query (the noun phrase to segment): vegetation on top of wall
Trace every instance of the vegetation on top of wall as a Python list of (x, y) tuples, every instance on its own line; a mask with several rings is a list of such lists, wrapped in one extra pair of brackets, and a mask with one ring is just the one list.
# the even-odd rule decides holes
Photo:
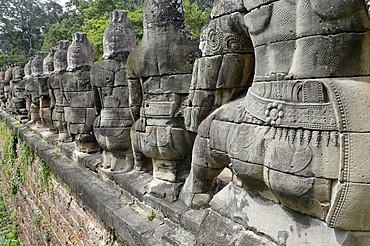
[(10, 188), (11, 195), (16, 195), (18, 191), (19, 186), (24, 182), (24, 175), (30, 162), (33, 158), (33, 154), (25, 142), (18, 137), (14, 132), (7, 127), (4, 121), (0, 121), (0, 136), (3, 140), (0, 145), (1, 157), (0, 165), (1, 163), (0, 169), (2, 173), (9, 182), (8, 188)]
[(37, 176), (36, 185), (37, 190), (36, 191), (36, 195), (40, 195), (44, 192), (46, 192), (53, 196), (55, 195), (55, 191), (52, 188), (52, 183), (51, 172), (50, 168), (41, 158), (37, 157), (36, 160), (39, 165), (40, 169)]

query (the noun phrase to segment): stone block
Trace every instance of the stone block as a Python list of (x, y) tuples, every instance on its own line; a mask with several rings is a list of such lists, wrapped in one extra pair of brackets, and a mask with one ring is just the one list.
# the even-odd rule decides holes
[(244, 189), (236, 187), (230, 184), (216, 194), (210, 204), (213, 209), (221, 214), (242, 225), (246, 228), (254, 228), (259, 235), (268, 235), (274, 243), (278, 244), (293, 245), (311, 244), (312, 245), (341, 245), (351, 233), (337, 229), (329, 228), (325, 222), (307, 215), (296, 212), (280, 205), (274, 202), (248, 192)]
[(233, 53), (238, 53), (253, 52), (253, 47), (244, 22), (243, 18), (243, 14), (237, 12), (232, 14), (223, 16), (212, 20), (202, 29), (200, 47), (203, 56), (210, 56), (222, 54)]
[[(286, 41), (282, 42), (273, 43), (268, 45), (262, 45), (255, 48), (255, 77), (264, 77), (269, 74), (273, 72), (277, 72), (278, 71), (286, 75), (290, 73), (289, 72), (293, 62), (293, 54), (292, 50), (294, 50), (295, 45), (295, 41)], [(277, 50), (281, 51), (283, 55), (276, 55), (275, 52)]]
[(157, 76), (153, 76), (155, 77), (143, 78), (142, 81), (142, 89), (144, 93), (154, 93), (159, 90), (160, 90), (160, 83), (161, 77)]
[(215, 101), (216, 95), (215, 91), (209, 90), (196, 90), (192, 92), (193, 96), (191, 99), (191, 103), (196, 107), (204, 107), (208, 108), (216, 106), (215, 105)]
[(330, 208), (329, 213), (327, 218), (327, 222), (330, 227), (339, 228), (345, 230), (351, 229), (357, 231), (355, 230), (369, 231), (369, 224), (368, 217), (364, 215), (369, 213), (369, 206), (366, 205), (369, 204), (369, 198), (362, 195), (368, 193), (370, 186), (369, 184), (342, 182), (338, 183), (333, 187), (332, 198), (332, 205)]
[(215, 0), (213, 4), (212, 12), (211, 14), (212, 18), (213, 18), (228, 14), (235, 12), (245, 12), (246, 10), (243, 3), (243, 0)]
[(366, 133), (344, 133), (341, 137), (342, 146), (341, 163), (341, 172), (340, 181), (344, 182), (365, 183), (370, 183), (370, 172), (368, 162), (368, 153), (363, 150), (362, 146), (370, 146), (370, 134)]
[(114, 81), (114, 85), (115, 87), (120, 86), (128, 86), (128, 80), (126, 70), (126, 65), (125, 63), (121, 63), (120, 69), (116, 72), (115, 80)]
[[(254, 9), (245, 15), (244, 17), (246, 25), (252, 38), (254, 47), (257, 47), (264, 44), (268, 44), (285, 41), (294, 40), (296, 39), (296, 3), (288, 0), (282, 0), (280, 1), (275, 1), (271, 3), (264, 4), (263, 6)], [(291, 52), (295, 51), (293, 49)], [(270, 0), (266, 1), (271, 2)]]
[(170, 92), (178, 94), (188, 94), (189, 90), (189, 85), (193, 74), (189, 73), (187, 74), (163, 75), (160, 79), (160, 89), (165, 92)]
[(248, 11), (250, 11), (263, 5), (264, 5), (268, 4), (275, 1), (273, 0), (251, 0), (253, 1), (247, 0), (242, 1), (244, 2), (244, 6), (246, 7)]
[(192, 83), (194, 88), (191, 89), (216, 89), (216, 87), (218, 76), (219, 70), (222, 62), (223, 56), (219, 55), (216, 56), (206, 57), (197, 58), (196, 65), (194, 68), (194, 72), (193, 79)]
[(94, 107), (93, 106), (93, 98), (92, 91), (85, 91), (81, 92), (68, 92), (64, 94), (67, 99), (68, 104), (73, 108)]
[[(356, 77), (344, 78), (321, 80), (329, 89), (329, 91), (334, 91), (333, 95), (330, 99), (333, 103), (337, 112), (339, 118), (340, 126), (340, 131), (357, 132), (369, 132), (370, 128), (370, 116), (367, 112), (367, 110), (370, 106), (370, 99), (368, 95), (369, 87), (369, 82), (368, 84), (369, 77), (365, 76), (366, 77)], [(359, 102), (358, 98), (362, 98)]]
[(252, 246), (267, 245), (271, 246), (276, 245), (281, 245), (251, 231), (252, 230), (247, 230), (238, 224), (230, 221), (224, 218), (212, 211), (210, 211), (207, 216), (203, 220), (199, 231), (196, 236), (196, 241), (195, 245), (229, 245), (227, 244), (236, 245), (250, 245)]
[(228, 54), (224, 55), (221, 66), (219, 70), (216, 88), (237, 88), (241, 87), (250, 86), (252, 79), (252, 75), (254, 71), (254, 55), (250, 53), (251, 54)]
[(294, 55), (294, 61), (289, 72), (297, 78), (311, 78), (313, 73), (317, 77), (344, 77), (364, 75), (370, 74), (367, 57), (369, 57), (370, 50), (362, 48), (364, 44), (369, 42), (370, 37), (370, 33), (366, 32), (367, 33), (342, 33), (331, 36), (321, 35), (323, 36), (307, 37), (301, 38), (296, 41), (296, 49)]

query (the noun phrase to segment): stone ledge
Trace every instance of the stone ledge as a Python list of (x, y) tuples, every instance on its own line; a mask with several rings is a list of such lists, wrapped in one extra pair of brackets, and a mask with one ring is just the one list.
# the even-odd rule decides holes
[[(240, 242), (238, 245), (258, 245), (253, 242), (269, 242), (267, 246), (274, 243), (250, 231), (209, 209), (201, 210), (190, 210), (182, 201), (171, 202), (158, 198), (146, 193), (145, 186), (153, 179), (151, 174), (134, 170), (128, 173), (106, 173), (98, 169), (101, 155), (77, 153), (74, 150), (74, 143), (57, 143), (57, 134), (51, 134), (43, 127), (26, 126), (0, 109), (0, 118), (6, 121), (7, 126), (23, 139), (33, 152), (38, 156), (49, 166), (55, 177), (63, 182), (112, 229), (124, 244), (133, 245), (207, 245), (217, 237), (213, 236), (215, 226), (221, 225), (226, 228), (240, 228), (249, 235), (249, 240), (243, 235), (231, 240), (230, 235), (225, 238), (225, 242), (230, 239), (230, 243)], [(152, 209), (156, 214), (156, 218), (150, 221), (147, 216)], [(212, 221), (208, 218), (211, 213)]]

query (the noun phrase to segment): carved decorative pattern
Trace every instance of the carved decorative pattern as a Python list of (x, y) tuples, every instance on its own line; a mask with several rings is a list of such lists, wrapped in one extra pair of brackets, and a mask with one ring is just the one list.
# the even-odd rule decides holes
[[(245, 104), (246, 110), (252, 115), (268, 124), (274, 124), (281, 126), (293, 127), (310, 129), (329, 130), (337, 130), (337, 125), (334, 111), (330, 103), (323, 103), (319, 104), (313, 103), (291, 103), (263, 98), (258, 96), (249, 90)], [(269, 104), (274, 105), (280, 104), (280, 110), (284, 109), (284, 113), (279, 116), (279, 121), (269, 122), (268, 121), (266, 113)]]
[(331, 227), (335, 227), (337, 223), (338, 218), (344, 202), (346, 198), (349, 191), (349, 184), (347, 183), (345, 183), (338, 193), (340, 193), (338, 197), (337, 195), (337, 201), (336, 201), (332, 204), (336, 204), (336, 205), (332, 213), (328, 218), (329, 221), (327, 222), (330, 228)]

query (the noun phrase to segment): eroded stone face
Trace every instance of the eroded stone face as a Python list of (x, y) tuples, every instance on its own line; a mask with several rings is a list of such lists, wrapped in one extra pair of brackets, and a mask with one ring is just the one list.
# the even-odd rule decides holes
[(47, 58), (46, 56), (43, 62), (43, 73), (44, 75), (48, 75), (54, 72), (54, 57), (56, 50), (55, 48), (50, 48), (49, 51)]
[(35, 57), (32, 62), (31, 65), (31, 75), (35, 77), (40, 76), (43, 74), (43, 61), (45, 57), (43, 52), (36, 52)]
[[(360, 218), (361, 214), (369, 214), (369, 199), (359, 197), (370, 190), (366, 160), (370, 156), (359, 146), (367, 146), (370, 116), (369, 111), (369, 67), (369, 33), (370, 24), (367, 7), (362, 0), (350, 1), (281, 0), (277, 1), (258, 0), (243, 2), (248, 12), (244, 15), (245, 24), (254, 47), (255, 61), (255, 70), (254, 81), (245, 98), (232, 101), (217, 109), (200, 124), (193, 151), (192, 168), (183, 190), (182, 197), (187, 204), (196, 207), (206, 206), (216, 190), (216, 176), (227, 166), (235, 173), (234, 184), (305, 214), (311, 215), (327, 222), (327, 226), (349, 230), (370, 231), (368, 219)], [(211, 54), (206, 44), (212, 41), (215, 51), (223, 35), (218, 35), (219, 39), (208, 37), (203, 39), (202, 51)], [(203, 79), (197, 81), (212, 83), (217, 77), (206, 71)], [(215, 28), (223, 29), (222, 21), (214, 24)], [(236, 13), (230, 13), (217, 19), (230, 18)], [(216, 63), (217, 59), (213, 58), (211, 65)], [(199, 71), (193, 75), (199, 76)]]
[(31, 64), (34, 58), (35, 57), (29, 57), (28, 59), (28, 63), (25, 65), (24, 70), (24, 74), (25, 76), (23, 77), (27, 78), (31, 77), (32, 72), (31, 68)]
[(144, 32), (143, 39), (137, 48), (130, 54), (127, 64), (127, 72), (129, 79), (130, 101), (131, 112), (136, 121), (133, 127), (132, 137), (136, 170), (144, 170), (153, 167), (153, 174), (157, 181), (148, 186), (149, 192), (157, 196), (164, 197), (169, 200), (176, 200), (179, 186), (174, 183), (183, 181), (188, 172), (191, 149), (194, 137), (192, 133), (188, 132), (184, 129), (184, 120), (182, 112), (182, 105), (188, 94), (190, 86), (192, 69), (195, 58), (199, 56), (198, 44), (185, 28), (181, 1), (155, 1), (149, 0), (144, 2)]
[(127, 60), (129, 53), (135, 48), (136, 42), (136, 32), (129, 20), (128, 20), (126, 11), (116, 10), (110, 13), (110, 23), (104, 32), (103, 41), (103, 59)]
[(72, 71), (78, 69), (82, 67), (91, 67), (93, 64), (94, 56), (93, 52), (93, 48), (86, 36), (86, 33), (78, 32), (77, 32), (72, 35), (72, 44), (68, 47), (67, 56), (67, 61), (68, 65), (67, 69), (68, 71)]
[(54, 58), (54, 68), (55, 72), (60, 72), (66, 69), (68, 65), (67, 60), (67, 52), (69, 45), (69, 41), (65, 40), (61, 40), (57, 42), (58, 49), (55, 51)]

